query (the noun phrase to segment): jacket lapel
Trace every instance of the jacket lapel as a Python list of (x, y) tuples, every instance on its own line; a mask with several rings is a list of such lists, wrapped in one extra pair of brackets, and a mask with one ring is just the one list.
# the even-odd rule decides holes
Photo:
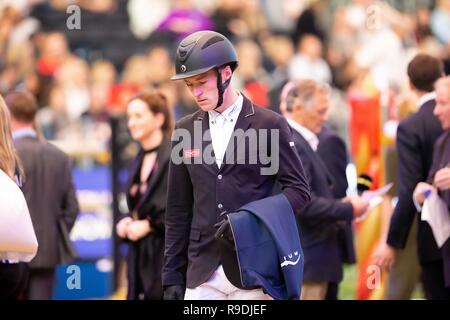
[[(237, 135), (237, 138), (235, 138), (235, 131), (241, 131), (245, 132), (252, 124), (252, 119), (255, 113), (254, 106), (252, 102), (243, 95), (243, 103), (241, 111), (239, 115), (232, 134), (228, 143), (224, 156), (224, 160), (221, 166), (219, 171), (223, 171), (226, 167), (230, 167), (236, 163), (237, 157), (237, 152), (239, 146), (243, 141), (244, 135)], [(245, 152), (248, 153), (248, 148), (245, 148)], [(248, 159), (248, 154), (246, 154), (246, 159)]]
[(324, 173), (326, 177), (327, 182), (332, 188), (333, 184), (333, 178), (317, 152), (314, 151), (304, 137), (299, 133), (293, 129), (293, 134), (297, 135), (299, 141), (301, 141), (304, 149), (309, 155), (313, 162), (313, 165), (318, 166), (320, 171)]
[[(207, 112), (203, 112), (197, 117), (197, 121), (202, 121), (202, 128), (201, 137), (195, 137), (195, 133), (193, 138), (201, 139), (201, 142), (195, 140), (193, 146), (202, 146), (201, 151), (202, 153), (206, 154), (207, 157), (211, 156), (212, 160), (203, 158), (203, 154), (199, 155), (202, 157), (202, 165), (207, 169), (211, 171), (215, 174), (219, 171), (215, 159), (215, 154), (212, 146), (212, 142), (209, 125), (209, 116)], [(213, 163), (208, 163), (209, 160)]]

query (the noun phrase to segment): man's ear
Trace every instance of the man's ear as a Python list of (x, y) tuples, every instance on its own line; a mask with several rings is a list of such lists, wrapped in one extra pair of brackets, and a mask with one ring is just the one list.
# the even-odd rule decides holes
[(291, 112), (294, 113), (302, 112), (300, 111), (303, 109), (301, 104), (298, 100), (298, 98), (296, 98), (292, 104), (292, 108)]
[(226, 82), (227, 80), (231, 79), (232, 73), (233, 73), (230, 66), (228, 64), (227, 66), (221, 69), (221, 72), (222, 82)]

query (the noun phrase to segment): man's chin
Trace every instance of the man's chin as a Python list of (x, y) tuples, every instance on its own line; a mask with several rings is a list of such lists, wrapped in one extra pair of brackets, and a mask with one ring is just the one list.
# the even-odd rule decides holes
[(213, 109), (213, 107), (211, 105), (207, 104), (198, 104), (197, 102), (197, 104), (202, 111), (207, 112)]

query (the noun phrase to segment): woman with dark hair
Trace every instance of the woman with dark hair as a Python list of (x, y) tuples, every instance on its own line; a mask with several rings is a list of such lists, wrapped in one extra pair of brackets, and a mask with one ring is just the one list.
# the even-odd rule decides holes
[(173, 125), (171, 113), (165, 96), (158, 92), (144, 92), (132, 98), (127, 107), (128, 127), (133, 139), (140, 144), (140, 149), (130, 169), (127, 187), (127, 200), (130, 213), (116, 224), (116, 231), (119, 237), (129, 241), (129, 248), (127, 260), (128, 266), (128, 290), (127, 299), (163, 299), (161, 276), (164, 251), (164, 215), (166, 207), (166, 199), (168, 168), (170, 157), (170, 137)]

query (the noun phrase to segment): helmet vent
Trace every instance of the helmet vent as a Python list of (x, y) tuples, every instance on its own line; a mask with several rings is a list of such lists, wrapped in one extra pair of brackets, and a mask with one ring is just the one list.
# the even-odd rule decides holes
[(196, 42), (194, 42), (184, 45), (180, 45), (179, 49), (178, 50), (178, 55), (181, 62), (185, 62), (188, 58), (192, 52), (195, 46)]
[(218, 42), (223, 41), (225, 40), (221, 37), (219, 36), (215, 36), (211, 38), (201, 47), (202, 50)]

